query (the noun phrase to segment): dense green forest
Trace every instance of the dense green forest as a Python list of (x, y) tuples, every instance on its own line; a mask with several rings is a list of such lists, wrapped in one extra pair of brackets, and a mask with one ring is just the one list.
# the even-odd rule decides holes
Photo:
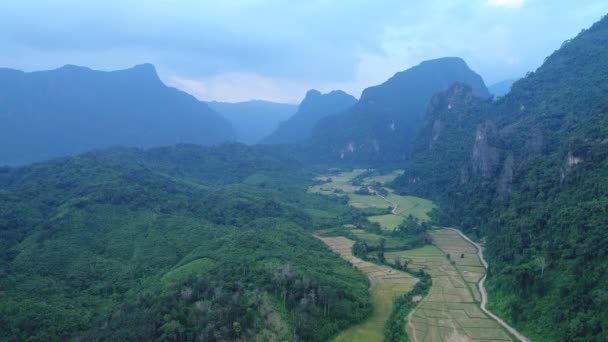
[(270, 340), (325, 340), (343, 328), (366, 317), (371, 311), (366, 277), (340, 259), (310, 234), (311, 230), (355, 222), (364, 218), (340, 199), (305, 193), (310, 177), (293, 161), (275, 159), (245, 145), (230, 144), (209, 148), (185, 145), (143, 151), (135, 149), (113, 149), (17, 168), (1, 168), (0, 173), (0, 290), (0, 339), (42, 341), (77, 339), (86, 340), (226, 340), (259, 338)]
[(515, 83), (508, 94), (493, 102), (475, 98), (468, 87), (457, 85), (432, 100), (424, 127), (418, 136), (411, 162), (406, 171), (393, 185), (402, 193), (428, 197), (438, 202), (442, 208), (434, 214), (440, 224), (460, 226), (474, 236), (485, 238), (490, 265), (488, 281), (492, 308), (535, 340), (604, 341), (608, 338), (608, 233), (608, 99), (608, 16), (565, 43), (536, 71)]

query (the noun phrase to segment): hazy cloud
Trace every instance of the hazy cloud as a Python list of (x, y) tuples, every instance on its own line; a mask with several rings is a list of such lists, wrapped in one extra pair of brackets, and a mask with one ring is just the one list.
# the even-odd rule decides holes
[(426, 59), (448, 56), (461, 56), (489, 82), (516, 77), (536, 68), (549, 53), (608, 11), (608, 4), (603, 0), (590, 0), (583, 4), (565, 0), (451, 0), (408, 1), (336, 0), (233, 0), (229, 1), (193, 0), (86, 0), (3, 0), (0, 4), (0, 42), (4, 52), (0, 55), (0, 66), (31, 70), (54, 68), (68, 63), (84, 65), (105, 70), (127, 67), (147, 61), (156, 65), (163, 80), (193, 92), (202, 99), (242, 100), (253, 98), (288, 101), (301, 98), (309, 87), (327, 91), (336, 86), (357, 96), (363, 88), (381, 82), (396, 72), (412, 66)]
[(524, 2), (524, 0), (487, 0), (487, 4), (498, 7), (509, 8), (519, 8), (523, 6)]

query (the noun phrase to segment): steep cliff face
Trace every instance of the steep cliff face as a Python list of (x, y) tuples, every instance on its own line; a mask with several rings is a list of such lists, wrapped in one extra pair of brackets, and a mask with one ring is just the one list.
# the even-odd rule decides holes
[[(473, 94), (484, 98), (490, 96), (480, 76), (470, 69), (462, 59), (450, 57), (427, 61), (405, 71), (398, 73), (381, 85), (368, 88), (364, 91), (359, 102), (349, 110), (324, 118), (313, 128), (312, 141), (313, 150), (328, 161), (367, 164), (394, 162), (402, 163), (410, 156), (417, 132), (424, 124), (425, 112), (434, 94), (444, 91), (457, 82), (468, 84)], [(436, 132), (441, 132), (441, 122), (437, 122)]]
[(468, 182), (481, 177), (490, 179), (500, 163), (500, 151), (496, 145), (497, 131), (495, 125), (487, 121), (490, 101), (475, 97), (471, 87), (461, 83), (456, 83), (446, 91), (435, 95), (430, 102), (425, 121), (417, 136), (413, 149), (411, 161), (406, 169), (405, 174), (396, 181), (396, 186), (421, 195), (435, 197)]
[[(486, 236), (490, 266), (488, 284), (496, 301), (495, 309), (534, 339), (557, 340), (605, 340), (608, 336), (608, 302), (603, 294), (608, 293), (608, 232), (608, 126), (608, 18), (606, 17), (564, 44), (537, 70), (515, 83), (509, 93), (495, 102), (471, 99), (471, 92), (455, 87), (435, 97), (431, 103), (425, 125), (417, 138), (411, 161), (403, 176), (395, 181), (394, 186), (404, 193), (431, 197), (440, 203), (441, 209), (436, 217), (444, 225), (458, 225), (473, 234)], [(539, 271), (539, 260), (543, 260), (543, 272)]]

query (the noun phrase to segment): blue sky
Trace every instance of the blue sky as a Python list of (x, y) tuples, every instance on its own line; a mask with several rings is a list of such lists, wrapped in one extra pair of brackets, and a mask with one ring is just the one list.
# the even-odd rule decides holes
[(449, 56), (460, 56), (490, 84), (504, 79), (518, 77), (538, 67), (545, 57), (570, 38), (608, 13), (608, 0), (427, 0), (423, 1), (395, 0), (151, 0), (1, 0), (0, 8), (0, 43), (3, 49), (0, 59), (0, 66), (32, 71), (55, 68), (69, 63), (105, 70), (119, 69), (146, 62), (155, 64), (162, 79), (167, 83), (185, 90), (204, 100), (240, 101), (254, 98), (286, 102), (299, 102), (308, 88), (323, 90), (342, 89), (356, 96), (366, 87), (380, 83), (395, 73), (427, 59)]

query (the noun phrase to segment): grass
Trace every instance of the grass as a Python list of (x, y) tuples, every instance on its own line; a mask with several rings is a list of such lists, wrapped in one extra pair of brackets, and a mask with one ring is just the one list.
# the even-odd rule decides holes
[(368, 195), (348, 194), (349, 200), (350, 205), (356, 208), (388, 208), (392, 206), (387, 202), (378, 196)]
[(167, 285), (172, 283), (179, 282), (185, 280), (191, 276), (197, 274), (204, 274), (206, 273), (215, 267), (215, 262), (208, 258), (200, 258), (192, 261), (186, 264), (173, 269), (164, 274), (161, 278), (162, 282)]
[(384, 340), (384, 326), (391, 312), (395, 298), (410, 291), (413, 286), (409, 284), (402, 284), (380, 283), (371, 289), (373, 305), (373, 313), (366, 321), (361, 324), (352, 327), (344, 331), (337, 336), (333, 341), (340, 342), (357, 342), (380, 341)]
[(422, 247), (409, 250), (393, 252), (386, 252), (386, 259), (392, 261), (397, 256), (403, 259), (411, 257), (443, 257), (444, 255), (442, 251), (436, 247), (432, 245), (427, 245)]
[(387, 174), (375, 176), (368, 177), (364, 179), (364, 183), (367, 184), (373, 184), (378, 183), (383, 184), (383, 185), (391, 182), (399, 176), (403, 174), (404, 170), (395, 170)]
[(432, 201), (429, 200), (411, 196), (403, 196), (397, 195), (391, 192), (387, 197), (388, 200), (397, 204), (398, 206), (396, 214), (400, 216), (406, 217), (410, 215), (422, 221), (428, 221), (431, 219), (428, 215), (435, 206)]
[(358, 239), (365, 242), (371, 246), (376, 246), (380, 244), (380, 240), (385, 239), (385, 247), (389, 249), (398, 248), (402, 247), (408, 242), (403, 240), (405, 239), (400, 239), (388, 236), (384, 236), (368, 232), (361, 229), (352, 229), (351, 231), (355, 234)]
[(405, 217), (391, 214), (387, 214), (385, 215), (369, 216), (368, 219), (371, 222), (379, 224), (383, 230), (390, 231), (395, 230), (404, 220)]
[[(378, 196), (360, 195), (353, 193), (360, 188), (351, 184), (351, 180), (365, 171), (359, 169), (348, 172), (344, 172), (337, 175), (325, 175), (316, 177), (316, 180), (324, 181), (326, 183), (310, 187), (308, 191), (314, 193), (329, 195), (348, 196), (350, 205), (356, 208), (389, 208), (393, 206), (391, 202), (398, 206), (395, 214), (389, 214), (372, 216), (368, 217), (369, 221), (378, 223), (385, 230), (390, 231), (396, 229), (404, 220), (409, 214), (422, 221), (426, 221), (430, 220), (429, 214), (435, 206), (431, 201), (413, 196), (402, 196), (395, 194), (390, 188), (384, 188), (389, 191), (387, 198), (390, 203)], [(364, 180), (364, 184), (372, 184), (376, 182), (384, 184), (391, 181), (403, 172), (402, 170), (397, 170), (388, 174), (369, 177)]]
[(311, 187), (307, 192), (318, 193), (328, 195), (332, 194), (345, 195), (338, 192), (334, 192), (337, 190), (346, 193), (353, 193), (360, 188), (351, 184), (351, 180), (357, 176), (364, 172), (364, 170), (355, 170), (348, 172), (344, 172), (337, 175), (324, 175), (316, 177), (315, 180), (326, 182), (324, 184), (316, 185)]

